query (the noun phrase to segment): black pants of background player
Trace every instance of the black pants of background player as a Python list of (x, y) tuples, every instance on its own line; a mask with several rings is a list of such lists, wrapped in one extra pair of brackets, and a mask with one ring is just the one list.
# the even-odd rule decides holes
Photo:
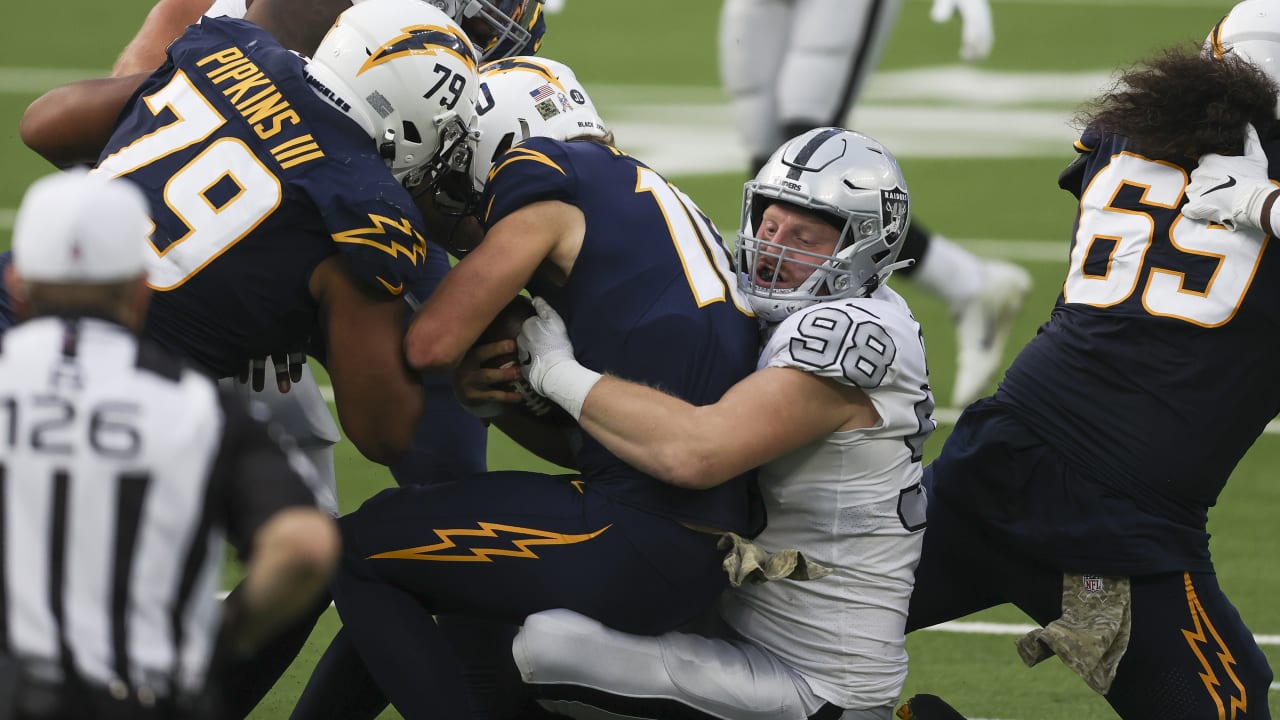
[[(1116, 575), (1052, 561), (1017, 529), (1075, 522), (1078, 528), (1101, 527), (1120, 515), (1117, 504), (1127, 502), (1116, 494), (1088, 490), (1094, 484), (993, 401), (984, 399), (967, 409), (938, 457), (925, 471), (925, 488), (929, 492), (928, 525), (908, 618), (908, 631), (955, 619), (989, 607), (1010, 602), (1042, 626), (1060, 617), (1063, 572)], [(1106, 700), (1125, 720), (1184, 720), (1225, 717), (1240, 720), (1269, 719), (1268, 694), (1273, 675), (1264, 654), (1211, 571), (1131, 575), (1131, 638)], [(955, 495), (936, 491), (943, 472), (974, 501), (954, 501)], [(1094, 504), (1094, 513), (1072, 512), (1064, 507)], [(1037, 518), (1036, 505), (1055, 515)]]

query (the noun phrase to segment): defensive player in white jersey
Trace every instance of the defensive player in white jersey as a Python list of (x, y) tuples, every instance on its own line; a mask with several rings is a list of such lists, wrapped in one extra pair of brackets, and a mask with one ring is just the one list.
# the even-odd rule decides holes
[[(910, 215), (907, 186), (896, 160), (879, 142), (850, 130), (820, 127), (784, 143), (746, 186), (736, 260), (739, 288), (746, 293), (768, 337), (756, 370), (712, 405), (695, 406), (650, 387), (600, 375), (579, 365), (560, 317), (542, 300), (517, 340), (530, 386), (579, 416), (580, 427), (625, 461), (668, 483), (689, 488), (708, 488), (759, 465), (759, 482), (768, 512), (768, 526), (753, 542), (768, 553), (796, 550), (832, 573), (817, 579), (746, 583), (725, 592), (718, 612), (727, 626), (711, 636), (671, 633), (653, 638), (622, 633), (568, 610), (550, 610), (528, 618), (513, 648), (524, 677), (546, 697), (584, 702), (629, 717), (705, 717), (771, 720), (823, 717), (865, 720), (889, 718), (906, 678), (905, 621), (924, 529), (925, 499), (920, 486), (922, 447), (935, 426), (921, 330), (903, 299), (884, 283), (894, 269)], [(554, 708), (572, 715), (581, 707), (571, 702)]]
[[(816, 127), (845, 124), (867, 76), (874, 69), (902, 4), (901, 0), (726, 0), (722, 8), (719, 31), (719, 63), (724, 88), (730, 99), (734, 121), (746, 145), (753, 171), (759, 168), (781, 141)], [(1031, 283), (1024, 269), (1003, 261), (981, 258), (915, 222), (904, 237), (901, 258), (917, 261), (902, 273), (948, 304), (956, 328), (958, 359), (951, 403), (961, 408), (984, 393), (1003, 364), (1003, 346)], [(986, 58), (994, 40), (989, 0), (934, 0), (932, 16), (936, 22), (948, 21), (958, 10), (962, 20), (961, 57), (967, 61)]]

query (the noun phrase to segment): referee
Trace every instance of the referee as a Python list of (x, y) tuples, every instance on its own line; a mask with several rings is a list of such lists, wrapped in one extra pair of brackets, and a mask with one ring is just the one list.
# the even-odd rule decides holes
[[(321, 592), (337, 556), (337, 533), (302, 481), (308, 466), (244, 406), (218, 392), (214, 382), (137, 338), (149, 300), (144, 258), (150, 225), (145, 197), (128, 182), (73, 171), (40, 179), (27, 191), (15, 221), (12, 259), (4, 278), (20, 322), (0, 337), (0, 720), (213, 717), (210, 671), (216, 645), (234, 654), (250, 653)], [(247, 574), (232, 606), (221, 609), (216, 599), (225, 537), (246, 559)]]

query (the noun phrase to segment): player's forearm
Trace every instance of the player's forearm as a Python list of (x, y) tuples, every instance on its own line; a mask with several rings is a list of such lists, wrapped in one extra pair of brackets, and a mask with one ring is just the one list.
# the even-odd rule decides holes
[(672, 485), (690, 488), (709, 488), (720, 484), (746, 469), (731, 467), (723, 453), (716, 452), (715, 432), (723, 432), (723, 427), (702, 417), (707, 411), (658, 390), (605, 375), (592, 387), (585, 400), (579, 420), (582, 429), (629, 465)]
[(245, 579), (235, 593), (235, 605), (228, 608), (226, 633), (231, 649), (239, 655), (246, 655), (260, 647), (281, 628), (311, 606), (325, 587), (336, 563), (340, 542), (335, 523), (327, 515), (313, 508), (297, 507), (280, 511), (259, 528)]
[(51, 163), (61, 168), (95, 163), (113, 133), (116, 121), (129, 99), (148, 74), (139, 73), (125, 77), (86, 80), (55, 88), (35, 100), (24, 113), (20, 123), (20, 135), (24, 143)]
[(169, 43), (182, 34), (186, 27), (198, 21), (211, 5), (211, 0), (157, 0), (135, 36), (124, 49), (112, 69), (112, 75), (117, 77), (156, 70), (164, 61)]

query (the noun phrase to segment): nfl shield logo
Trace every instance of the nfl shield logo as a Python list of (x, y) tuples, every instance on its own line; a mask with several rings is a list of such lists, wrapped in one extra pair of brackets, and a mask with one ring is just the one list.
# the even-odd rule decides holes
[(1086, 575), (1082, 577), (1084, 590), (1088, 592), (1101, 592), (1104, 588), (1103, 578), (1097, 576)]

